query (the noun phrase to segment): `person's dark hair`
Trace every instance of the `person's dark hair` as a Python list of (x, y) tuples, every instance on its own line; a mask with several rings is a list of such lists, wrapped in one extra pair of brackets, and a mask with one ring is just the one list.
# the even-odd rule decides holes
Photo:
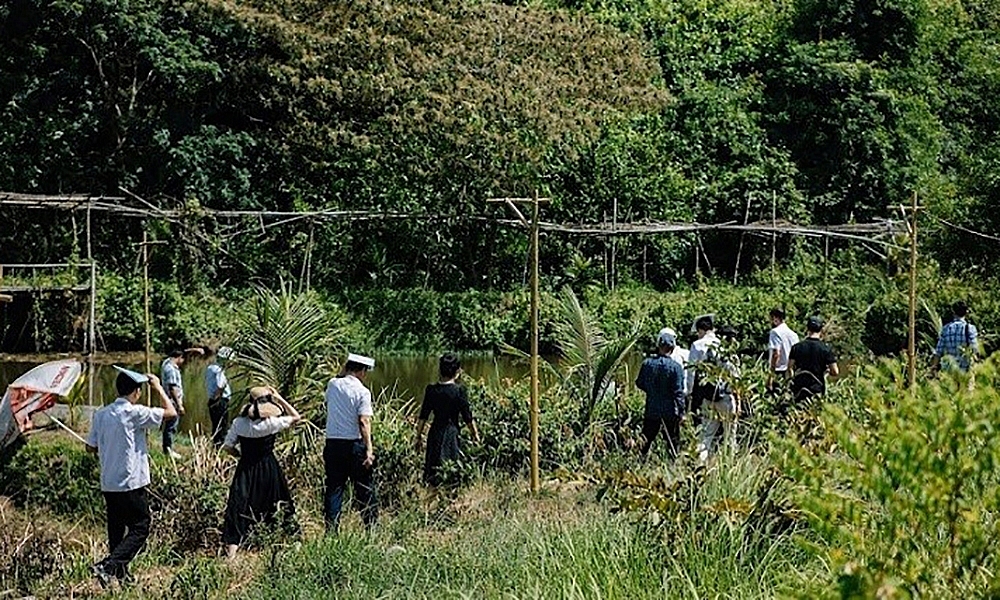
[(779, 308), (773, 308), (770, 312), (770, 317), (785, 320), (786, 316), (785, 311)]
[(369, 367), (360, 363), (352, 361), (347, 361), (343, 370), (348, 373), (352, 373), (365, 372), (369, 370)]
[(179, 349), (175, 349), (170, 352), (169, 355), (170, 358), (179, 358), (184, 356), (184, 351)]
[(118, 373), (115, 383), (116, 389), (120, 397), (126, 397), (132, 394), (136, 390), (142, 386), (126, 373)]
[(966, 302), (962, 301), (958, 301), (952, 306), (953, 313), (956, 317), (963, 318), (967, 316), (969, 308)]
[(722, 339), (729, 341), (737, 340), (739, 336), (738, 330), (733, 327), (728, 325), (724, 325), (718, 329), (719, 337)]
[(808, 332), (813, 333), (819, 333), (822, 331), (824, 324), (821, 318), (817, 316), (813, 316), (808, 319), (806, 323), (806, 328)]
[(708, 316), (705, 316), (698, 319), (695, 326), (696, 330), (703, 331), (709, 331), (714, 329), (714, 325), (712, 317)]
[(453, 353), (446, 353), (439, 358), (439, 370), (440, 376), (444, 379), (450, 379), (455, 377), (461, 367), (461, 363), (459, 357)]

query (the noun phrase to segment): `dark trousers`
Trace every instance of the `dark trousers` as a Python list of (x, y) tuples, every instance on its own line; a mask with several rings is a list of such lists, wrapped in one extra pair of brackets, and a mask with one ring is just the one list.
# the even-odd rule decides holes
[(151, 519), (146, 488), (145, 487), (125, 492), (103, 492), (106, 502), (109, 555), (100, 563), (108, 573), (120, 579), (128, 577), (128, 565), (145, 544), (150, 532)]
[(669, 451), (672, 457), (676, 457), (680, 448), (680, 419), (674, 416), (666, 416), (662, 417), (645, 417), (643, 423), (643, 434), (645, 442), (642, 448), (642, 455), (648, 454), (649, 451), (658, 434), (662, 432), (667, 441)]
[(366, 453), (365, 444), (360, 440), (327, 439), (324, 451), (324, 459), (326, 475), (325, 511), (327, 530), (337, 531), (347, 480), (352, 481), (355, 504), (359, 507), (362, 519), (366, 526), (374, 526), (378, 516), (378, 502), (373, 480), (373, 467), (367, 469), (363, 464)]
[(224, 441), (227, 432), (226, 425), (226, 419), (228, 412), (228, 398), (222, 398), (209, 404), (208, 409), (212, 427), (212, 432), (211, 436), (214, 444), (221, 445)]

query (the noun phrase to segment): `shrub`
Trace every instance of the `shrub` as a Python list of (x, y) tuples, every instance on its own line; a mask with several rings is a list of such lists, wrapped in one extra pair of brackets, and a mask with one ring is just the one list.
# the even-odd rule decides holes
[(790, 440), (779, 442), (778, 460), (795, 485), (795, 500), (827, 545), (814, 548), (833, 568), (814, 595), (858, 597), (884, 596), (894, 591), (917, 597), (980, 597), (997, 593), (999, 583), (993, 574), (1000, 542), (1000, 489), (997, 485), (997, 468), (1000, 464), (1000, 441), (995, 428), (1000, 419), (1000, 401), (996, 387), (1000, 380), (997, 360), (977, 366), (972, 374), (949, 373), (936, 380), (924, 381), (912, 392), (905, 384), (900, 363), (886, 362), (867, 369), (853, 398), (843, 393), (839, 402), (827, 404), (819, 416), (822, 435), (808, 442)]
[(45, 507), (53, 513), (94, 520), (103, 515), (104, 505), (100, 490), (99, 468), (97, 455), (88, 453), (78, 441), (58, 437), (44, 440), (40, 439), (29, 441), (12, 457), (0, 467), (0, 489), (20, 506)]

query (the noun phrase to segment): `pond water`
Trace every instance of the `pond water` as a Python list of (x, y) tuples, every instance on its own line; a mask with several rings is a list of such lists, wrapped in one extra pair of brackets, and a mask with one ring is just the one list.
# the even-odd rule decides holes
[[(376, 398), (382, 392), (399, 397), (421, 397), (425, 386), (437, 380), (438, 356), (376, 357), (378, 367), (369, 374), (366, 382)], [(184, 383), (186, 412), (181, 422), (181, 431), (206, 431), (210, 429), (204, 377), (208, 361), (198, 358), (188, 359), (181, 371)], [(516, 379), (528, 375), (527, 362), (515, 360), (510, 357), (476, 354), (462, 357), (463, 368), (467, 377), (497, 382), (507, 378)], [(104, 404), (115, 400), (114, 382), (117, 374), (111, 365), (115, 364), (139, 371), (145, 371), (143, 353), (101, 355), (96, 359), (95, 404)], [(5, 355), (0, 358), (0, 390), (6, 390), (7, 385), (32, 368), (48, 360), (57, 360), (59, 356), (37, 356)], [(153, 360), (153, 372), (158, 375), (161, 356)], [(239, 397), (240, 384), (237, 380), (233, 385), (234, 397)], [(81, 384), (83, 391), (82, 402), (87, 403), (86, 386)]]

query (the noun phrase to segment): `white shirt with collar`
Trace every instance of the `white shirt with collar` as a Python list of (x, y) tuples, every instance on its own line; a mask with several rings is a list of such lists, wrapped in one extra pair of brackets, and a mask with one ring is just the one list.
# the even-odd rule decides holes
[(241, 415), (234, 420), (225, 438), (223, 445), (231, 448), (236, 446), (239, 437), (248, 438), (260, 438), (275, 434), (291, 426), (295, 420), (289, 416), (271, 417), (256, 421)]
[(693, 367), (707, 358), (709, 349), (713, 347), (717, 348), (720, 344), (720, 340), (716, 335), (714, 331), (709, 331), (701, 338), (693, 342), (691, 346), (685, 371), (686, 373), (686, 391), (689, 396), (692, 393), (694, 388), (696, 371)]
[(769, 351), (769, 365), (772, 356), (778, 352), (778, 359), (774, 368), (775, 372), (785, 372), (788, 368), (788, 364), (791, 348), (800, 341), (799, 337), (786, 323), (782, 323), (770, 330), (768, 347)]
[(147, 439), (144, 431), (157, 428), (162, 424), (164, 409), (132, 404), (127, 398), (117, 398), (114, 403), (103, 407), (94, 413), (87, 441), (87, 445), (98, 449), (101, 471), (101, 491), (106, 492), (127, 492), (147, 486), (150, 482)]
[(357, 378), (353, 375), (347, 375), (331, 379), (327, 386), (325, 395), (328, 411), (326, 427), (326, 439), (332, 439), (357, 440), (361, 438), (359, 416), (373, 416), (372, 397), (370, 390)]

